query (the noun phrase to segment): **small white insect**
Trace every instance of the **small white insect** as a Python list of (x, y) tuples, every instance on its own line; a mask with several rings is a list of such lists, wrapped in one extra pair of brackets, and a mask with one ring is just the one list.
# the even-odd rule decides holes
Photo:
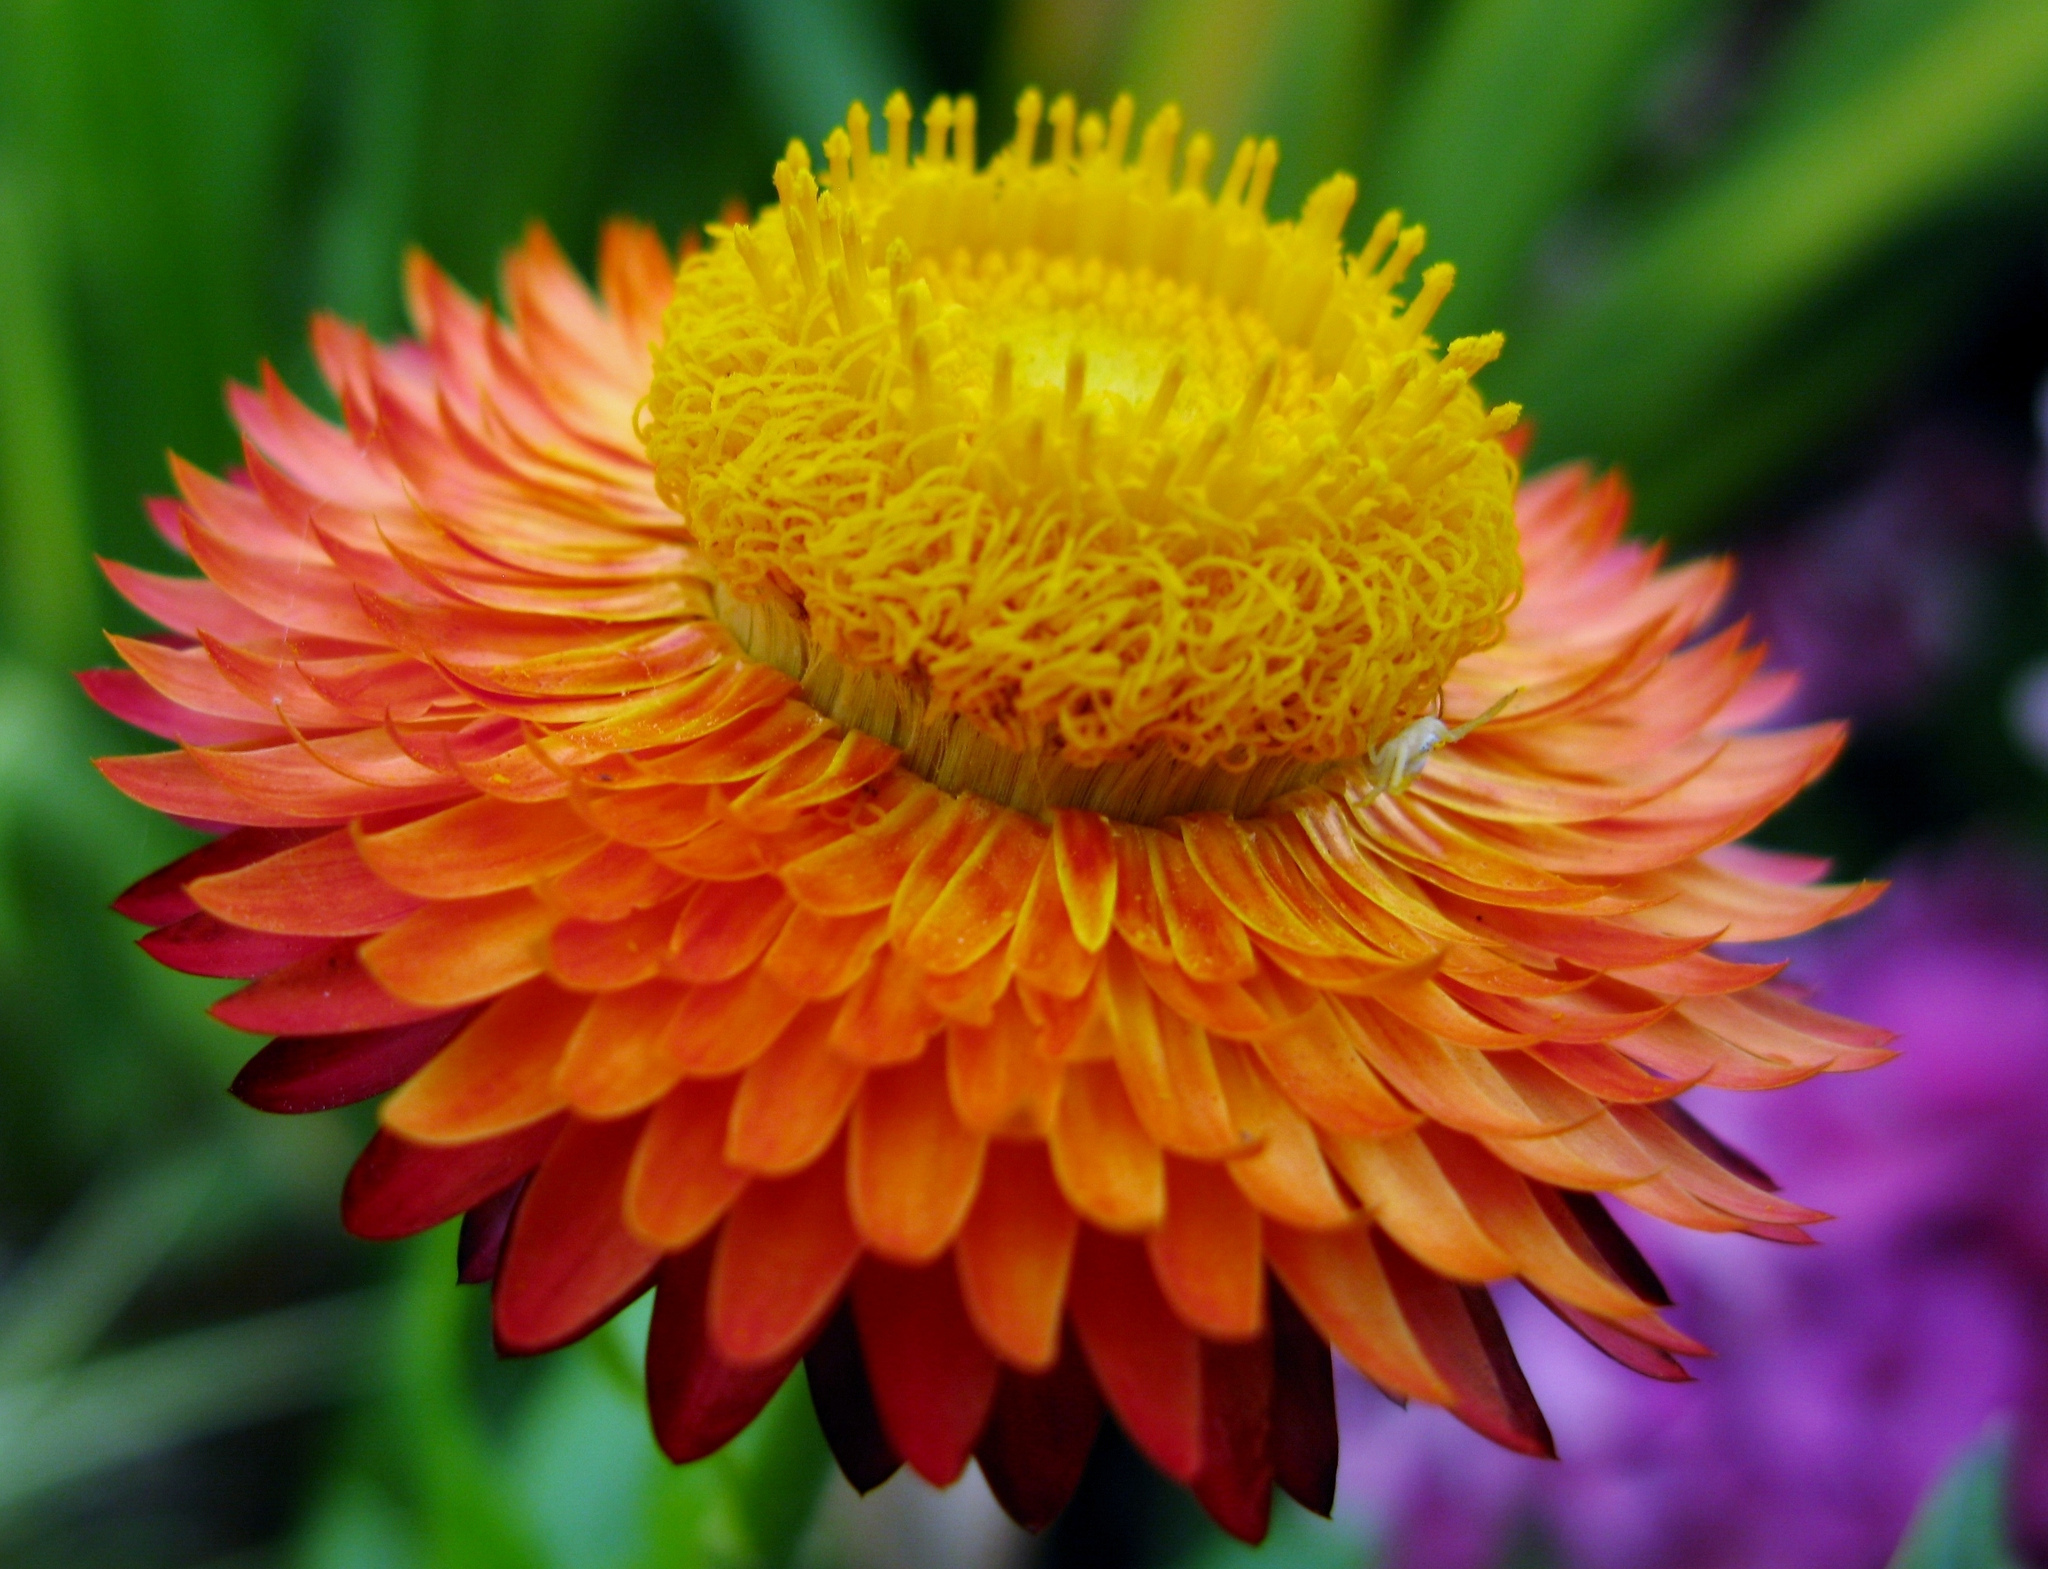
[(1456, 743), (1500, 714), (1519, 693), (1519, 688), (1506, 693), (1481, 714), (1454, 728), (1446, 726), (1440, 717), (1428, 716), (1413, 722), (1388, 741), (1370, 751), (1366, 760), (1371, 771), (1371, 790), (1364, 805), (1382, 794), (1401, 794), (1421, 776), (1430, 755), (1441, 747)]

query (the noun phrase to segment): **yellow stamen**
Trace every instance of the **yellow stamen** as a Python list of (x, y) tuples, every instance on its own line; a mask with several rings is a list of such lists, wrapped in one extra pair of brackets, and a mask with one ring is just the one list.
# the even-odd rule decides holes
[[(1245, 140), (1214, 199), (1205, 193), (1215, 144), (1193, 135), (1173, 181), (1180, 113), (1162, 109), (1132, 147), (1135, 106), (1120, 97), (1105, 117), (1029, 91), (1019, 99), (1015, 137), (980, 169), (972, 99), (935, 99), (914, 161), (908, 99), (887, 100), (887, 157), (873, 156), (859, 105), (825, 143), (827, 195), (795, 149), (775, 170), (780, 203), (682, 265), (642, 424), (661, 490), (720, 579), (720, 612), (746, 646), (794, 674), (822, 709), (900, 744), (928, 776), (1027, 805), (1084, 801), (1131, 817), (1207, 804), (1241, 809), (1385, 743), (1429, 710), (1454, 662), (1498, 637), (1520, 585), (1511, 500), (1517, 467), (1498, 440), (1518, 411), (1485, 407), (1471, 379), (1500, 352), (1499, 335), (1458, 340), (1442, 353), (1426, 333), (1453, 280), (1449, 267), (1430, 267), (1410, 303), (1398, 294), (1424, 233), (1389, 213), (1348, 261), (1339, 247), (1357, 185), (1340, 175), (1315, 188), (1297, 223), (1266, 219), (1278, 145)], [(1049, 158), (1035, 161), (1040, 126), (1050, 122)]]

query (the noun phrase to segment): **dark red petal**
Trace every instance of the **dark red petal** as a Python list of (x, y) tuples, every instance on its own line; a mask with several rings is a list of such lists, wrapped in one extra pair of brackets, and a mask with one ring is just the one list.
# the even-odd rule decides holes
[(321, 954), (337, 946), (332, 938), (291, 936), (253, 931), (226, 923), (201, 911), (138, 938), (138, 945), (160, 963), (181, 973), (216, 978), (252, 978)]
[(1268, 1313), (1273, 1343), (1274, 1375), (1270, 1449), (1275, 1482), (1304, 1508), (1327, 1518), (1334, 1506), (1339, 1447), (1331, 1351), (1278, 1282), (1269, 1276)]
[(293, 1114), (324, 1111), (356, 1103), (393, 1089), (426, 1064), (478, 1010), (472, 1007), (414, 1022), (347, 1034), (278, 1037), (260, 1050), (243, 1068), (231, 1085), (231, 1092), (248, 1105), (267, 1112)]
[(302, 829), (239, 828), (140, 879), (112, 902), (111, 908), (132, 921), (154, 927), (163, 926), (197, 913), (199, 907), (184, 891), (186, 883), (203, 876), (239, 869), (331, 830), (325, 825)]
[(458, 1236), (457, 1257), (457, 1279), (459, 1284), (479, 1284), (494, 1280), (501, 1264), (506, 1239), (520, 1200), (530, 1179), (530, 1175), (519, 1179), (465, 1213)]
[(501, 1355), (537, 1354), (580, 1339), (636, 1298), (649, 1282), (661, 1254), (626, 1229), (623, 1218), (624, 1189), (645, 1116), (599, 1123), (571, 1119), (538, 1167), (518, 1208), (493, 1293), (493, 1331)]
[(1673, 1305), (1671, 1296), (1651, 1265), (1611, 1215), (1597, 1194), (1558, 1189), (1550, 1190), (1578, 1224), (1586, 1241), (1628, 1289), (1641, 1299), (1661, 1308)]
[(469, 1210), (537, 1167), (562, 1127), (563, 1118), (557, 1117), (493, 1139), (446, 1147), (415, 1145), (380, 1130), (365, 1148), (345, 1181), (342, 1198), (342, 1223), (352, 1235), (368, 1240), (391, 1240), (417, 1234)]
[(868, 1493), (890, 1478), (902, 1463), (882, 1427), (867, 1374), (850, 1300), (842, 1300), (804, 1357), (812, 1403), (830, 1451), (846, 1479), (859, 1493)]
[(1274, 1471), (1269, 1455), (1274, 1383), (1272, 1344), (1264, 1335), (1248, 1343), (1202, 1342), (1203, 1425), (1203, 1461), (1192, 1485), (1196, 1498), (1223, 1529), (1253, 1546), (1263, 1541), (1269, 1528)]
[(1085, 1226), (1077, 1244), (1069, 1300), (1071, 1319), (1102, 1394), (1130, 1438), (1162, 1472), (1184, 1484), (1190, 1483), (1201, 1465), (1202, 1432), (1200, 1342), (1165, 1303), (1142, 1245)]
[(1451, 1413), (1503, 1447), (1543, 1458), (1556, 1458), (1553, 1438), (1516, 1359), (1490, 1295), (1482, 1288), (1457, 1286), (1413, 1260), (1381, 1232), (1374, 1231), (1373, 1240), (1406, 1319), (1430, 1363), (1457, 1394)]
[(869, 1381), (879, 1417), (895, 1451), (928, 1481), (944, 1487), (959, 1477), (985, 1424), (997, 1381), (997, 1363), (967, 1317), (950, 1257), (915, 1269), (868, 1258), (854, 1279), (852, 1299)]
[(1719, 1138), (1676, 1102), (1669, 1100), (1652, 1104), (1647, 1109), (1666, 1123), (1709, 1159), (1735, 1175), (1768, 1192), (1778, 1192), (1781, 1186), (1754, 1161)]
[(247, 1033), (277, 1035), (331, 1034), (366, 1030), (430, 1018), (445, 1010), (404, 1003), (384, 991), (360, 964), (354, 942), (343, 942), (320, 955), (280, 969), (217, 1001), (209, 1011), (221, 1022)]
[(1056, 1519), (1078, 1488), (1100, 1425), (1104, 1404), (1073, 1334), (1066, 1334), (1060, 1360), (1045, 1374), (1026, 1374), (1006, 1366), (1001, 1369), (990, 1414), (976, 1453), (983, 1475), (1001, 1506), (1020, 1525), (1032, 1532), (1042, 1531)]
[(660, 1268), (646, 1359), (647, 1401), (657, 1441), (670, 1459), (681, 1465), (712, 1454), (745, 1429), (786, 1380), (798, 1359), (796, 1355), (750, 1367), (736, 1367), (717, 1358), (706, 1331), (706, 1296), (715, 1243), (709, 1237), (686, 1252), (668, 1257)]
[(1552, 1298), (1531, 1285), (1530, 1293), (1597, 1349), (1630, 1370), (1651, 1378), (1672, 1382), (1692, 1381), (1692, 1374), (1666, 1350), (1650, 1345), (1630, 1334), (1624, 1327)]

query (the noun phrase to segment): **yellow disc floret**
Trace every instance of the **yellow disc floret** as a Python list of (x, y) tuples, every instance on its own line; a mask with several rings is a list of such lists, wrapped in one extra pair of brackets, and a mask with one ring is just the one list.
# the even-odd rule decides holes
[[(1437, 347), (1425, 330), (1452, 282), (1448, 265), (1430, 268), (1410, 301), (1395, 295), (1423, 240), (1389, 213), (1356, 256), (1340, 246), (1356, 186), (1340, 175), (1317, 189), (1294, 224), (1263, 217), (1278, 149), (1246, 141), (1212, 198), (1209, 139), (1193, 137), (1174, 179), (1180, 115), (1163, 110), (1130, 157), (1131, 100), (1119, 99), (1107, 119), (1025, 94), (1014, 141), (978, 168), (972, 100), (935, 102), (914, 158), (907, 101), (889, 101), (886, 150), (874, 152), (861, 106), (827, 140), (823, 190), (800, 143), (776, 169), (780, 203), (682, 265), (642, 424), (661, 489), (718, 576), (727, 619), (753, 649), (838, 695), (882, 681), (926, 715), (1065, 770), (1142, 766), (1279, 775), (1363, 754), (1428, 709), (1454, 662), (1497, 638), (1519, 587), (1511, 457), (1499, 441), (1518, 411), (1484, 406), (1470, 378), (1499, 352), (1498, 334)], [(1043, 121), (1050, 124), (1050, 158), (1035, 156)]]

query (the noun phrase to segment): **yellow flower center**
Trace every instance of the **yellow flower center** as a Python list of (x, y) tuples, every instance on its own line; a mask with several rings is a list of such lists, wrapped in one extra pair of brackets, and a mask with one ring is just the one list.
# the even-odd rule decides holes
[(1278, 149), (1246, 140), (1212, 198), (1212, 143), (1192, 137), (1175, 180), (1179, 111), (1162, 110), (1130, 155), (1131, 100), (1120, 98), (1107, 119), (1025, 93), (1013, 142), (978, 167), (972, 99), (935, 101), (913, 158), (910, 107), (900, 93), (886, 105), (887, 150), (875, 152), (861, 105), (827, 140), (823, 192), (800, 142), (775, 171), (780, 203), (682, 264), (642, 424), (661, 490), (718, 576), (720, 613), (749, 652), (796, 675), (821, 709), (897, 744), (925, 776), (1026, 807), (1079, 804), (1140, 820), (1194, 807), (1248, 808), (1382, 742), (1427, 710), (1456, 660), (1496, 639), (1519, 587), (1511, 457), (1498, 439), (1519, 416), (1512, 404), (1488, 411), (1469, 381), (1500, 350), (1499, 334), (1436, 346), (1425, 329), (1451, 285), (1451, 267), (1430, 267), (1410, 301), (1395, 294), (1424, 240), (1390, 212), (1356, 256), (1340, 246), (1356, 184), (1341, 174), (1316, 189), (1293, 224), (1263, 216)]

